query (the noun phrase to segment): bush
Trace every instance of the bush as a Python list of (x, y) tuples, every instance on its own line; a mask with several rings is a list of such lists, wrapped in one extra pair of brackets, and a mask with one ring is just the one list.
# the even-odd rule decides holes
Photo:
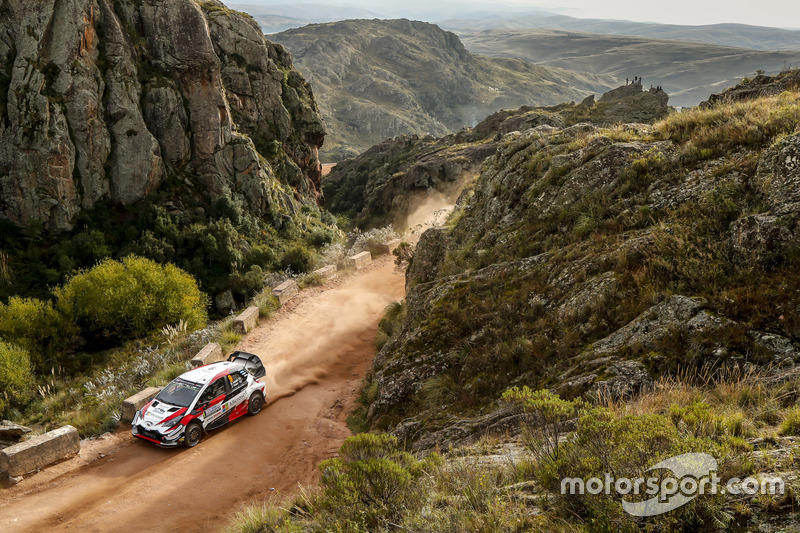
[(0, 414), (5, 414), (8, 408), (24, 398), (32, 389), (34, 384), (31, 374), (30, 358), (27, 351), (16, 346), (0, 341), (0, 392)]
[(261, 267), (257, 265), (253, 265), (245, 275), (237, 272), (230, 276), (230, 287), (234, 294), (244, 299), (250, 296), (264, 287), (264, 273)]
[(403, 514), (413, 510), (421, 500), (416, 493), (417, 482), (436, 461), (436, 457), (421, 461), (397, 448), (397, 439), (392, 435), (364, 433), (347, 439), (340, 450), (338, 458), (327, 460), (320, 465), (322, 490), (320, 506), (344, 520), (352, 522), (363, 520), (365, 525), (371, 530), (389, 520), (398, 520)]
[(309, 271), (313, 263), (313, 258), (310, 251), (302, 246), (294, 246), (287, 251), (282, 257), (280, 262), (282, 270), (289, 270), (294, 273), (305, 273)]
[(52, 363), (51, 358), (57, 354), (62, 353), (65, 347), (71, 344), (75, 331), (70, 319), (57, 311), (51, 302), (30, 298), (11, 297), (7, 305), (0, 304), (0, 336), (23, 348), (32, 355), (32, 364), (41, 370), (48, 363)]
[(194, 278), (174, 265), (160, 265), (150, 260), (129, 255), (121, 261), (106, 260), (89, 270), (85, 270), (72, 277), (63, 287), (55, 291), (59, 308), (72, 317), (83, 333), (93, 340), (116, 341), (141, 337), (182, 320), (186, 322), (188, 330), (203, 327), (207, 320), (206, 310), (207, 298), (200, 290)]
[(540, 460), (557, 461), (559, 453), (559, 442), (561, 437), (567, 430), (567, 422), (576, 415), (583, 404), (579, 398), (573, 401), (564, 400), (546, 389), (533, 391), (525, 385), (522, 389), (515, 387), (505, 392), (501, 398), (505, 401), (519, 407), (525, 415), (527, 424), (524, 431), (529, 447)]

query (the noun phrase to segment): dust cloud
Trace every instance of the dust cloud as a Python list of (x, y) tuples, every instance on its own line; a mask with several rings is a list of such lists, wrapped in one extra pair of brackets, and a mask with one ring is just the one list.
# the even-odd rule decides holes
[(404, 297), (402, 275), (394, 270), (392, 266), (375, 269), (350, 280), (338, 287), (326, 290), (312, 289), (321, 292), (304, 300), (291, 311), (267, 327), (254, 331), (238, 348), (260, 356), (267, 369), (267, 375), (263, 380), (267, 385), (267, 403), (293, 394), (308, 385), (317, 383), (334, 369), (338, 363), (361, 344), (363, 335), (370, 336), (370, 343), (374, 342), (375, 335), (374, 324), (379, 320), (388, 304)]
[(446, 185), (439, 190), (430, 189), (413, 193), (409, 199), (406, 217), (396, 221), (395, 226), (400, 233), (404, 233), (411, 237), (418, 236), (427, 229), (431, 227), (443, 225), (453, 208), (458, 198), (467, 184), (476, 175), (470, 174), (452, 183)]

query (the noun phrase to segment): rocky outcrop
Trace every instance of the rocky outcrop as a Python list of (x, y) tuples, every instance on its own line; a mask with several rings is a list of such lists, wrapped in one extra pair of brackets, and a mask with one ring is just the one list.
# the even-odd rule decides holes
[(737, 85), (718, 94), (712, 94), (707, 101), (702, 102), (699, 106), (706, 108), (715, 105), (755, 99), (760, 97), (777, 95), (785, 91), (797, 90), (800, 86), (800, 69), (787, 70), (775, 76), (759, 74), (751, 79), (747, 78)]
[(261, 217), (269, 213), (273, 204), (287, 201), (275, 188), (293, 189), (298, 198), (317, 198), (322, 173), (317, 156), (325, 134), (309, 86), (292, 66), (288, 52), (265, 39), (254, 21), (216, 1), (170, 0), (78, 0), (30, 3), (11, 0), (0, 4), (0, 148), (0, 216), (22, 227), (38, 221), (54, 232), (69, 230), (76, 215), (101, 201), (123, 205), (135, 203), (173, 179), (189, 195), (199, 196), (207, 203), (226, 193), (242, 198), (250, 210)]
[(609, 87), (607, 78), (558, 69), (554, 70), (515, 59), (479, 57), (467, 51), (457, 36), (432, 24), (402, 19), (398, 20), (349, 20), (324, 24), (314, 24), (269, 36), (291, 51), (298, 66), (315, 87), (330, 135), (324, 154), (329, 160), (336, 161), (355, 156), (377, 143), (399, 135), (440, 136), (476, 124), (491, 112), (523, 105), (548, 105), (585, 98), (588, 93), (601, 92)]
[[(667, 134), (671, 127), (624, 124), (610, 129), (582, 123), (561, 127), (545, 124), (495, 137), (496, 149), (467, 193), (460, 198), (450, 227), (424, 232), (407, 273), (407, 318), (400, 332), (386, 343), (374, 361), (375, 395), (368, 412), (370, 423), (421, 443), (435, 443), (437, 438), (457, 441), (472, 433), (472, 417), (495, 413), (501, 392), (516, 385), (550, 389), (566, 397), (583, 396), (592, 400), (624, 399), (651, 389), (658, 377), (684, 372), (715, 372), (723, 368), (785, 368), (800, 363), (796, 284), (800, 282), (798, 265), (797, 186), (800, 169), (795, 163), (798, 136), (792, 123), (781, 134), (764, 128), (763, 142), (734, 144), (700, 157), (694, 151), (708, 132), (699, 126), (684, 138)], [(511, 116), (494, 117), (494, 128)], [(792, 106), (799, 96), (781, 101)]]
[(564, 104), (552, 107), (538, 107), (524, 106), (515, 110), (501, 110), (487, 117), (473, 128), (439, 138), (412, 136), (400, 136), (374, 146), (361, 155), (337, 164), (324, 182), (325, 204), (332, 212), (355, 215), (357, 224), (362, 227), (377, 226), (392, 223), (403, 226), (409, 213), (419, 201), (420, 193), (436, 191), (455, 200), (463, 185), (479, 174), (482, 164), (497, 151), (497, 142), (506, 134), (538, 128), (542, 130), (572, 126), (589, 131), (594, 125), (607, 125), (622, 122), (652, 122), (666, 115), (668, 96), (662, 91), (643, 92), (640, 83), (621, 87), (603, 95), (598, 103), (593, 97), (578, 104)]

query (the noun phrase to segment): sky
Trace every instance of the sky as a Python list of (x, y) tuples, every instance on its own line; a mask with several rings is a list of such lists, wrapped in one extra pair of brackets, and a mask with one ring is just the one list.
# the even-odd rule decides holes
[(800, 29), (800, 0), (672, 0), (668, 2), (652, 0), (462, 0), (405, 0), (401, 3), (394, 0), (273, 0), (223, 0), (227, 3), (255, 5), (319, 4), (352, 6), (379, 13), (413, 17), (427, 13), (439, 17), (443, 14), (450, 14), (449, 18), (458, 18), (460, 13), (468, 11), (528, 11), (542, 8), (562, 14), (582, 18), (600, 18), (689, 25), (697, 25), (721, 23), (734, 23)]
[[(584, 18), (622, 19), (643, 22), (696, 25), (722, 23), (738, 23), (762, 26), (800, 28), (800, 2), (793, 0), (728, 0), (724, 1), (692, 0), (672, 0), (668, 2), (612, 0), (595, 1), (571, 0), (550, 1), (546, 0), (535, 4), (561, 14)], [(508, 2), (524, 8), (531, 6), (534, 2), (522, 0)]]

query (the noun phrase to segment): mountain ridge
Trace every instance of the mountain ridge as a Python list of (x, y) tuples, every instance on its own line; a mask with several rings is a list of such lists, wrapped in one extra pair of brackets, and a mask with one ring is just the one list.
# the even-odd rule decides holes
[(298, 67), (313, 85), (330, 134), (326, 149), (329, 159), (339, 159), (356, 154), (379, 142), (399, 134), (426, 134), (441, 135), (476, 123), (487, 115), (499, 109), (527, 104), (553, 104), (573, 100), (581, 100), (590, 93), (603, 91), (612, 86), (612, 81), (601, 76), (586, 76), (560, 69), (547, 69), (514, 59), (489, 59), (469, 53), (456, 35), (424, 21), (396, 20), (361, 20), (312, 25), (270, 36), (290, 50)]

